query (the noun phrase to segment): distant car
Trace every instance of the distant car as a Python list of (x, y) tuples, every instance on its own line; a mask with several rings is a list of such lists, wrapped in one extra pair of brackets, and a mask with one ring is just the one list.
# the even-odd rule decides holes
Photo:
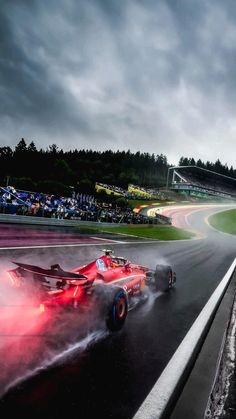
[(176, 281), (176, 274), (169, 265), (157, 265), (155, 270), (134, 263), (123, 257), (114, 256), (112, 250), (104, 249), (104, 253), (98, 258), (85, 265), (76, 268), (70, 271), (65, 271), (58, 264), (50, 266), (50, 269), (45, 269), (40, 267), (19, 262), (13, 262), (18, 267), (7, 271), (10, 277), (12, 286), (31, 292), (39, 298), (40, 308), (43, 311), (54, 306), (78, 308), (84, 306), (88, 306), (88, 302), (92, 299), (98, 303), (93, 305), (93, 309), (101, 308), (106, 322), (107, 328), (112, 331), (117, 331), (121, 329), (125, 322), (127, 314), (135, 299), (135, 297), (144, 295), (147, 287), (165, 292), (171, 289)]

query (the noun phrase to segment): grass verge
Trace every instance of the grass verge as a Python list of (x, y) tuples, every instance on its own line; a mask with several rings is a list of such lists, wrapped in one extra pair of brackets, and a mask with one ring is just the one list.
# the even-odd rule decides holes
[(100, 233), (106, 233), (128, 235), (144, 238), (152, 239), (157, 240), (176, 240), (191, 239), (194, 235), (193, 233), (188, 231), (184, 230), (171, 226), (144, 225), (128, 225), (126, 226), (103, 227), (97, 226), (89, 226), (83, 227), (87, 230), (92, 230), (93, 234), (97, 232)]
[(236, 211), (235, 209), (231, 209), (226, 211), (215, 214), (211, 216), (210, 216), (208, 220), (210, 225), (218, 230), (235, 235), (236, 235)]

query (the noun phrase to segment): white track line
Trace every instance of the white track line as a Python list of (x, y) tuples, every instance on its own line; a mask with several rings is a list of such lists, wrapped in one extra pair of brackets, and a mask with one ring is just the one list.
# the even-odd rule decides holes
[[(28, 246), (0, 247), (0, 251), (9, 250), (33, 249), (52, 248), (57, 248), (76, 247), (97, 246), (101, 246), (101, 243), (80, 243), (78, 244), (68, 244), (48, 245), (40, 245)], [(153, 241), (136, 241), (118, 242), (118, 241), (113, 243), (107, 242), (108, 246), (110, 244), (113, 246), (123, 244), (121, 245), (146, 244), (158, 244), (161, 242), (156, 240), (155, 240)]]
[(89, 238), (102, 241), (118, 243), (122, 244), (124, 242), (116, 240), (112, 239), (108, 238), (110, 239), (98, 237), (91, 237)]
[(236, 257), (232, 264), (216, 289), (206, 304), (188, 332), (164, 370), (149, 394), (133, 418), (134, 419), (161, 419), (166, 412), (171, 409), (171, 403), (173, 403), (173, 398), (177, 399), (181, 390), (181, 383), (188, 369), (192, 366), (196, 356), (196, 350), (202, 342), (205, 334), (210, 324), (213, 314), (217, 309), (225, 291), (229, 283), (236, 266)]

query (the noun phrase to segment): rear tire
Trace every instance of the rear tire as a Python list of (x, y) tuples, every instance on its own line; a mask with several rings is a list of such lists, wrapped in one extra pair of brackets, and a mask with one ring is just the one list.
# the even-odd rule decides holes
[(154, 275), (154, 279), (155, 289), (159, 291), (165, 292), (172, 288), (173, 287), (174, 279), (172, 269), (169, 265), (157, 265), (156, 268)]
[(122, 288), (116, 288), (114, 289), (113, 289), (111, 294), (109, 297), (109, 301), (106, 319), (106, 323), (107, 327), (110, 331), (116, 331), (120, 330), (123, 326), (125, 322), (127, 316), (128, 310), (128, 303), (127, 296), (125, 292)]

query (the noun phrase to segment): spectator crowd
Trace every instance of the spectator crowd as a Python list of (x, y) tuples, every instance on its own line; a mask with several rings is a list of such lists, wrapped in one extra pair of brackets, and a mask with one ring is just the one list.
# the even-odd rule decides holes
[(86, 221), (93, 221), (114, 223), (143, 224), (153, 222), (158, 223), (158, 220), (150, 220), (150, 218), (141, 214), (134, 213), (131, 208), (121, 208), (115, 204), (98, 202), (92, 195), (72, 193), (71, 197), (66, 197), (48, 194), (16, 190), (13, 186), (0, 187), (0, 213), (21, 215), (53, 218), (58, 219), (68, 219)]
[(128, 185), (128, 189), (126, 190), (120, 187), (108, 184), (97, 182), (96, 183), (96, 187), (95, 185), (96, 190), (103, 189), (108, 193), (111, 193), (118, 194), (129, 199), (137, 199), (135, 200), (141, 199), (145, 200), (146, 199), (159, 199), (163, 200), (167, 198), (167, 196), (158, 189), (154, 189), (146, 188), (131, 184)]

